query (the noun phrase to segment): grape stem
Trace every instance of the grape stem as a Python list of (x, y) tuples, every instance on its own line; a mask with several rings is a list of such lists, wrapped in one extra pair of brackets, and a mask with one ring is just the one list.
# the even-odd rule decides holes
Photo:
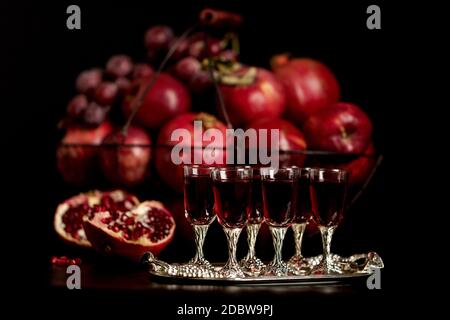
[(158, 77), (165, 67), (167, 63), (173, 55), (179, 46), (198, 26), (198, 24), (196, 24), (191, 27), (185, 30), (179, 38), (175, 42), (171, 47), (156, 71), (152, 76), (149, 82), (144, 88), (139, 91), (132, 103), (131, 108), (132, 111), (125, 124), (122, 129), (122, 134), (126, 137), (129, 126), (142, 105), (145, 97), (150, 90), (156, 82)]

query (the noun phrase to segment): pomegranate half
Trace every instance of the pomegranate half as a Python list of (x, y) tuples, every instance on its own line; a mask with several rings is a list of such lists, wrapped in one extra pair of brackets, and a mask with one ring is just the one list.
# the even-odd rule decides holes
[(87, 239), (82, 223), (83, 217), (99, 207), (110, 210), (116, 210), (127, 211), (140, 202), (135, 196), (120, 190), (105, 192), (95, 190), (86, 193), (82, 193), (72, 197), (59, 204), (54, 215), (54, 228), (58, 235), (67, 243), (83, 247), (91, 247), (90, 243)]
[(170, 212), (159, 201), (145, 201), (129, 211), (124, 212), (111, 210), (105, 210), (96, 212), (83, 218), (83, 224), (88, 239), (96, 250), (100, 252), (125, 258), (138, 262), (145, 252), (149, 251), (156, 255), (170, 243), (174, 235), (175, 227), (175, 222)]

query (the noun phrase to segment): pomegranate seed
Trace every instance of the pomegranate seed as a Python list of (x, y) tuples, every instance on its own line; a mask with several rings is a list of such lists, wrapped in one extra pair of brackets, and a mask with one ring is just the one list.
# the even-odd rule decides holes
[(77, 265), (81, 264), (81, 259), (79, 258), (75, 258), (71, 259), (65, 256), (58, 257), (56, 256), (52, 256), (51, 258), (51, 262), (53, 265), (60, 266)]
[(101, 222), (105, 224), (109, 224), (112, 220), (111, 217), (106, 217), (104, 218), (103, 219), (102, 217)]
[(120, 217), (120, 213), (116, 211), (112, 212), (111, 216), (113, 220), (116, 220)]

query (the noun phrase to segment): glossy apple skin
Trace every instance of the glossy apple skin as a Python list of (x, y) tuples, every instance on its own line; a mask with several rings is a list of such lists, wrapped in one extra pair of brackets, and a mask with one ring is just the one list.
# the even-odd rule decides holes
[(149, 171), (149, 165), (151, 157), (151, 140), (146, 131), (141, 128), (134, 126), (128, 128), (126, 137), (120, 131), (116, 131), (105, 138), (103, 142), (105, 146), (101, 150), (100, 155), (101, 165), (104, 175), (108, 180), (116, 185), (130, 187), (137, 185), (143, 182), (147, 176)]
[[(279, 140), (280, 156), (280, 166), (290, 166), (294, 165), (299, 166), (303, 165), (305, 159), (305, 155), (296, 153), (291, 151), (301, 151), (306, 150), (307, 146), (306, 140), (301, 130), (288, 121), (283, 119), (278, 119), (264, 118), (251, 122), (248, 127), (258, 130), (258, 140), (259, 138), (259, 129), (267, 129), (268, 137), (267, 141), (270, 141), (270, 130), (278, 128), (280, 136)], [(251, 148), (256, 146), (250, 145)]]
[[(208, 146), (211, 142), (204, 142), (200, 145), (194, 143), (193, 137), (194, 127), (194, 121), (199, 120), (203, 121), (203, 132), (210, 128), (215, 128), (221, 131), (225, 140), (226, 134), (226, 126), (220, 121), (213, 116), (205, 113), (185, 113), (173, 119), (161, 128), (157, 139), (158, 149), (155, 153), (155, 163), (158, 174), (165, 183), (175, 191), (183, 193), (183, 164), (177, 165), (172, 162), (171, 155), (172, 147), (179, 143), (176, 141), (171, 141), (171, 135), (174, 130), (183, 128), (190, 132), (191, 136), (191, 146), (197, 147)], [(194, 148), (190, 155), (183, 152), (181, 156), (184, 163), (193, 162), (194, 154), (198, 152), (202, 153), (202, 148)], [(226, 160), (226, 153), (224, 149), (223, 151), (217, 151), (224, 164)], [(223, 147), (221, 144), (213, 142), (211, 146)]]
[(372, 130), (372, 124), (370, 119), (364, 111), (356, 105), (351, 103), (340, 102), (318, 112), (311, 116), (304, 125), (304, 132), (310, 149), (352, 154), (353, 153), (358, 154), (363, 153), (371, 140)]
[(281, 116), (285, 110), (286, 99), (283, 87), (272, 72), (261, 68), (257, 68), (257, 75), (254, 82), (248, 85), (231, 85), (221, 84), (220, 87), (231, 123), (236, 127), (245, 127), (245, 125), (256, 119), (265, 118), (276, 118)]
[(285, 60), (279, 63), (272, 63), (274, 72), (277, 78), (282, 84), (284, 88), (287, 100), (286, 117), (297, 125), (301, 126), (306, 121), (308, 117), (320, 110), (338, 101), (340, 97), (340, 87), (336, 78), (330, 69), (321, 62), (311, 59), (302, 58), (302, 59)]
[[(136, 115), (134, 120), (145, 128), (152, 130), (159, 128), (172, 118), (191, 109), (191, 98), (188, 89), (178, 80), (166, 73), (161, 73), (152, 87), (145, 97), (142, 105)], [(146, 78), (136, 79), (133, 83), (128, 95), (125, 97), (123, 105), (123, 112), (126, 118), (130, 115), (133, 102), (138, 92), (145, 89), (146, 85), (152, 80), (151, 76)]]

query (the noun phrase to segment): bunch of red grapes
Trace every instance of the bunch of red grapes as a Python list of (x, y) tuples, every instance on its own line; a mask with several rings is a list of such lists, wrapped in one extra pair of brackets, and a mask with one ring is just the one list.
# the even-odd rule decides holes
[[(319, 61), (303, 58), (291, 58), (287, 55), (275, 55), (271, 61), (271, 70), (239, 62), (239, 54), (233, 44), (237, 34), (224, 32), (214, 33), (196, 32), (186, 37), (177, 37), (171, 27), (162, 25), (149, 28), (144, 38), (148, 61), (139, 64), (127, 55), (115, 55), (108, 60), (104, 68), (96, 68), (85, 70), (78, 75), (75, 84), (78, 93), (68, 102), (66, 118), (63, 122), (65, 134), (57, 151), (58, 167), (65, 181), (79, 186), (105, 178), (113, 184), (126, 187), (137, 186), (147, 179), (153, 163), (160, 178), (175, 191), (182, 191), (183, 179), (182, 167), (172, 163), (170, 156), (170, 146), (176, 144), (170, 140), (173, 129), (184, 128), (193, 133), (195, 120), (202, 120), (204, 129), (216, 128), (225, 132), (228, 124), (235, 128), (280, 129), (280, 151), (288, 153), (280, 155), (281, 165), (314, 165), (314, 159), (288, 152), (294, 151), (319, 150), (354, 155), (350, 160), (332, 165), (349, 170), (351, 183), (360, 184), (366, 179), (373, 165), (372, 123), (366, 113), (356, 104), (340, 101), (340, 86), (335, 76), (328, 67)], [(203, 112), (193, 112), (192, 102), (199, 97), (210, 97), (207, 105), (216, 105), (213, 87), (213, 76), (223, 98), (226, 114), (219, 108), (215, 111), (204, 112), (204, 108), (196, 105), (195, 109)], [(155, 78), (155, 71), (170, 51), (173, 51), (166, 68)], [(133, 116), (132, 126), (122, 130), (137, 104), (141, 105)]]

